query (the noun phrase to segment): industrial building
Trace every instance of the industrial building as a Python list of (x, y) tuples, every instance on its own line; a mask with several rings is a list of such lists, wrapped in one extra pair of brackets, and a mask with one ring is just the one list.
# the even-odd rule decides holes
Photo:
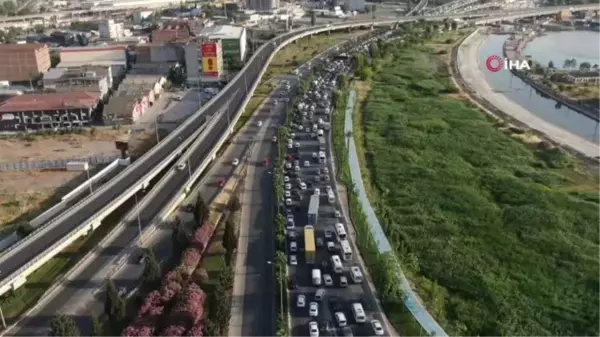
[(127, 66), (127, 61), (126, 46), (122, 45), (114, 45), (110, 46), (96, 46), (60, 48), (60, 56), (61, 62), (55, 67), (60, 68), (75, 68), (85, 66), (110, 66), (113, 78), (120, 78), (124, 73)]
[(48, 130), (77, 127), (89, 126), (97, 117), (95, 111), (100, 100), (98, 92), (80, 92), (55, 93), (35, 94), (30, 94), (15, 96), (1, 103), (0, 104), (0, 130), (7, 131)]
[(247, 0), (246, 5), (247, 9), (248, 9), (261, 12), (270, 12), (277, 9), (280, 5), (280, 1), (278, 0)]
[(19, 82), (26, 82), (31, 80), (32, 76), (45, 73), (50, 68), (51, 64), (50, 55), (48, 46), (41, 44), (0, 44), (0, 81)]
[(222, 46), (223, 56), (226, 62), (229, 60), (235, 60), (243, 62), (246, 58), (247, 34), (246, 28), (242, 27), (227, 25), (218, 25), (216, 26), (206, 27), (199, 32), (199, 37), (212, 41), (220, 41)]
[(92, 92), (100, 92), (100, 99), (105, 99), (113, 85), (113, 81), (111, 67), (101, 66), (87, 66), (89, 67), (69, 68), (55, 68), (51, 69), (44, 75), (43, 80), (44, 89), (49, 89), (58, 92), (85, 91)]

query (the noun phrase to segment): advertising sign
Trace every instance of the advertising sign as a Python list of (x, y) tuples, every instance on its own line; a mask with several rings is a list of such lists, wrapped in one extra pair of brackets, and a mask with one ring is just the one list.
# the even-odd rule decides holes
[(217, 57), (212, 56), (214, 57), (203, 57), (203, 76), (207, 76), (211, 77), (216, 76), (214, 77), (219, 76), (218, 67), (218, 62)]
[(217, 47), (218, 49), (217, 43), (211, 42), (206, 42), (202, 44), (202, 50), (203, 76), (214, 77), (220, 76), (218, 71), (219, 67), (217, 55)]

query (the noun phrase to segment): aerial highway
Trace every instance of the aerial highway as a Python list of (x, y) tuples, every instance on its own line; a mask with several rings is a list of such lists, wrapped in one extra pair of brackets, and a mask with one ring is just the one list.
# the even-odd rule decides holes
[[(156, 171), (156, 167), (166, 158), (176, 153), (181, 144), (188, 140), (205, 121), (205, 115), (215, 115), (236, 91), (238, 97), (230, 105), (234, 110), (249, 93), (250, 88), (257, 81), (270, 56), (283, 42), (287, 43), (296, 38), (321, 32), (360, 26), (383, 26), (422, 19), (427, 20), (442, 20), (446, 18), (460, 18), (465, 15), (458, 14), (447, 16), (417, 16), (388, 20), (355, 21), (301, 29), (276, 37), (257, 51), (244, 68), (214, 99), (149, 152), (93, 194), (56, 219), (42, 230), (32, 233), (26, 240), (19, 243), (0, 257), (0, 268), (2, 280), (0, 282), (0, 295), (21, 285), (30, 272), (29, 263), (41, 255), (48, 257), (50, 247), (83, 224), (88, 223), (107, 205), (122, 197), (126, 191), (137, 185), (143, 185), (145, 175)], [(487, 22), (531, 16), (552, 14), (562, 10), (578, 10), (597, 9), (597, 5), (563, 6), (516, 11), (490, 12), (488, 17), (478, 22)], [(206, 142), (207, 153), (225, 133), (229, 126), (232, 117), (225, 114), (219, 114)]]

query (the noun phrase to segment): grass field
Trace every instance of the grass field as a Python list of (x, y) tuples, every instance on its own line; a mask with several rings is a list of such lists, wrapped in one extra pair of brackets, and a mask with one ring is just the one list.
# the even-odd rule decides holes
[(439, 53), (429, 47), (413, 47), (394, 49), (394, 59), (373, 81), (362, 111), (362, 150), (366, 175), (370, 180), (370, 198), (399, 257), (416, 256), (414, 267), (408, 268), (411, 281), (429, 309), (451, 335), (598, 335), (599, 254), (598, 177), (596, 169), (590, 169), (557, 149), (538, 150), (539, 144), (523, 144), (497, 129), (480, 113), (457, 98), (444, 65), (439, 63)]

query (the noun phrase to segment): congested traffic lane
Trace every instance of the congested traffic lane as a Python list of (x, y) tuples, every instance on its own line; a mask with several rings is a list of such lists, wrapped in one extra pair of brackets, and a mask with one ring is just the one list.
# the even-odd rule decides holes
[[(313, 134), (312, 124), (320, 118), (325, 122), (329, 122), (329, 116), (323, 108), (317, 108), (312, 118), (308, 112), (304, 120), (297, 120), (302, 126), (301, 131), (299, 127), (292, 131), (295, 135), (292, 148), (288, 150), (291, 155), (291, 168), (287, 172), (293, 186), (291, 196), (294, 203), (293, 212), (295, 223), (296, 239), (288, 239), (288, 245), (294, 240), (299, 248), (296, 254), (299, 264), (290, 267), (290, 275), (297, 287), (291, 290), (290, 308), (292, 315), (292, 336), (305, 336), (309, 334), (309, 322), (316, 321), (322, 329), (325, 321), (334, 329), (328, 332), (321, 329), (320, 335), (343, 335), (343, 330), (339, 328), (334, 315), (334, 311), (342, 311), (345, 315), (353, 335), (370, 336), (374, 334), (370, 322), (373, 318), (382, 321), (382, 313), (378, 311), (375, 297), (365, 280), (359, 284), (354, 283), (348, 272), (350, 266), (360, 266), (356, 256), (358, 252), (350, 237), (350, 243), (353, 253), (352, 261), (344, 261), (344, 274), (349, 284), (344, 288), (340, 287), (340, 274), (336, 274), (331, 270), (330, 259), (333, 254), (326, 249), (327, 241), (334, 241), (339, 255), (340, 246), (336, 239), (331, 240), (325, 239), (325, 229), (334, 232), (334, 225), (339, 222), (347, 225), (346, 219), (336, 217), (340, 211), (339, 197), (332, 204), (327, 201), (326, 185), (335, 188), (331, 159), (327, 158), (326, 163), (320, 163), (314, 156), (319, 154), (321, 144)], [(307, 216), (309, 200), (315, 188), (320, 189), (320, 203), (317, 223), (315, 227), (315, 239), (323, 242), (323, 246), (318, 246), (314, 265), (306, 264), (303, 250), (304, 244), (303, 234), (304, 226), (309, 222)], [(313, 268), (321, 268), (322, 275), (329, 274), (333, 279), (333, 286), (320, 285), (327, 291), (322, 301), (315, 301), (315, 293), (318, 288), (312, 284), (311, 273)], [(351, 310), (351, 303), (361, 303), (367, 315), (367, 323), (355, 324)], [(311, 302), (319, 303), (318, 317), (309, 317), (309, 306)], [(315, 181), (315, 177), (319, 175), (323, 176), (326, 171), (330, 178), (329, 182)], [(329, 79), (349, 69), (341, 64), (333, 73)], [(297, 306), (298, 295), (305, 295), (305, 307)], [(326, 150), (330, 148), (328, 130), (323, 130), (323, 137), (326, 141)], [(307, 185), (306, 190), (299, 190), (297, 178)], [(326, 85), (314, 89), (322, 93), (327, 91)], [(305, 102), (310, 103), (318, 101), (309, 96)], [(299, 161), (299, 171), (295, 171), (295, 160)], [(328, 99), (332, 99), (330, 93)], [(339, 307), (337, 310), (333, 306)]]

